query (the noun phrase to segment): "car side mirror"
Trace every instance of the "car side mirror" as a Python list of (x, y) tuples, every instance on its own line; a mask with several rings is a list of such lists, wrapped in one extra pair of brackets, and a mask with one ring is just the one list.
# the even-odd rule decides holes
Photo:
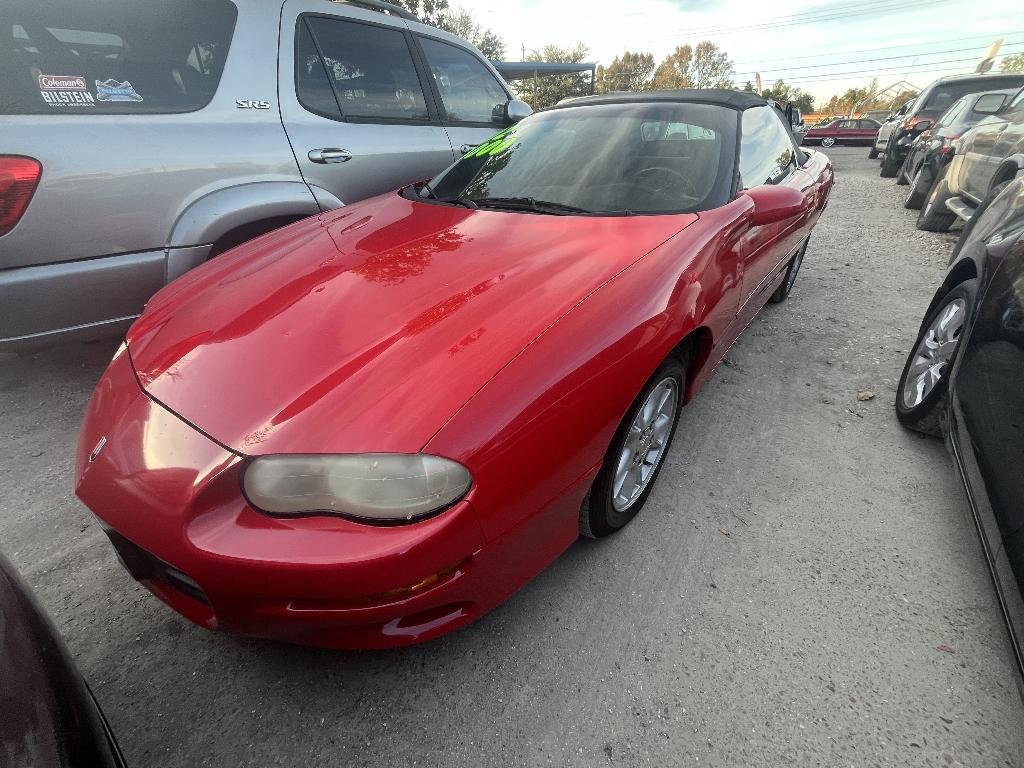
[(930, 128), (933, 124), (931, 120), (921, 120), (914, 125), (913, 128), (914, 131), (920, 133)]
[(762, 185), (746, 190), (745, 194), (753, 201), (754, 207), (748, 222), (755, 227), (780, 222), (798, 215), (804, 211), (805, 202), (803, 193), (791, 187), (776, 185)]
[(517, 99), (511, 99), (505, 104), (504, 113), (505, 119), (510, 123), (516, 123), (527, 117), (533, 113), (532, 107), (525, 102)]

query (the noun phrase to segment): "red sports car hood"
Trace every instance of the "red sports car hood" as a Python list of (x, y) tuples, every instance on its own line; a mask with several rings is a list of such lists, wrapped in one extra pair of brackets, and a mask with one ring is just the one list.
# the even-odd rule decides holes
[(275, 232), (209, 262), (157, 293), (128, 335), (129, 352), (142, 385), (151, 396), (223, 444), (243, 454), (417, 451), (480, 387), (553, 322), (614, 275), (696, 220), (696, 216), (579, 217), (478, 210), (413, 202), (393, 193), (350, 206)]

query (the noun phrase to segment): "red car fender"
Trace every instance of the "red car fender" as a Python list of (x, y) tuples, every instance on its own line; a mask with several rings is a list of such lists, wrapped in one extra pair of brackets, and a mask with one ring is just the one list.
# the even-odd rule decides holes
[(629, 267), (567, 313), (484, 386), (427, 444), (423, 450), (462, 461), (475, 476), (474, 504), (489, 540), (504, 535), (534, 515), (551, 516), (551, 531), (561, 546), (552, 546), (552, 558), (578, 537), (578, 510), (620, 421), (648, 378), (679, 343), (694, 334), (697, 355), (686, 395), (691, 396), (706, 377), (697, 375), (702, 366), (713, 365), (712, 348), (734, 323), (740, 293), (742, 261), (736, 247), (753, 204), (745, 195), (718, 210), (700, 214), (700, 220)]

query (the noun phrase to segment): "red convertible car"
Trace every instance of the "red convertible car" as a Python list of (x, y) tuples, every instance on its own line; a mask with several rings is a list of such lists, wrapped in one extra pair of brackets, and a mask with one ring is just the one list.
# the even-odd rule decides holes
[(732, 343), (766, 302), (783, 300), (792, 288), (811, 230), (825, 206), (834, 178), (826, 156), (797, 147), (780, 112), (752, 93), (704, 90), (594, 96), (535, 114), (504, 130), (432, 180), (307, 219), (240, 246), (162, 289), (130, 330), (88, 405), (78, 447), (76, 494), (99, 516), (128, 571), (171, 607), (206, 628), (332, 647), (387, 647), (429, 639), (469, 623), (515, 592), (581, 535), (602, 537), (624, 527), (643, 507), (663, 463), (682, 407), (702, 387)]
[(868, 145), (873, 144), (880, 128), (881, 124), (870, 118), (847, 119), (847, 118), (833, 120), (821, 126), (813, 127), (807, 131), (803, 139), (804, 144), (820, 144), (824, 147), (830, 147), (836, 144), (860, 145)]

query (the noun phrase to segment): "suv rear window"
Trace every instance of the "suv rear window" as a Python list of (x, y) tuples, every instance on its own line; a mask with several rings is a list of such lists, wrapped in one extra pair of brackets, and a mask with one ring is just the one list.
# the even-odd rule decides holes
[(1018, 78), (1000, 78), (997, 84), (990, 79), (959, 81), (938, 84), (927, 96), (925, 103), (921, 106), (921, 110), (932, 112), (942, 112), (949, 108), (955, 101), (964, 96), (991, 88), (997, 85), (1011, 88), (1017, 86), (1024, 85), (1024, 74)]
[(221, 78), (237, 15), (236, 6), (228, 0), (163, 0), (157, 3), (140, 3), (135, 0), (107, 0), (101, 3), (72, 0), (6, 0), (0, 4), (0, 106), (0, 114), (143, 114), (192, 112), (209, 104)]

